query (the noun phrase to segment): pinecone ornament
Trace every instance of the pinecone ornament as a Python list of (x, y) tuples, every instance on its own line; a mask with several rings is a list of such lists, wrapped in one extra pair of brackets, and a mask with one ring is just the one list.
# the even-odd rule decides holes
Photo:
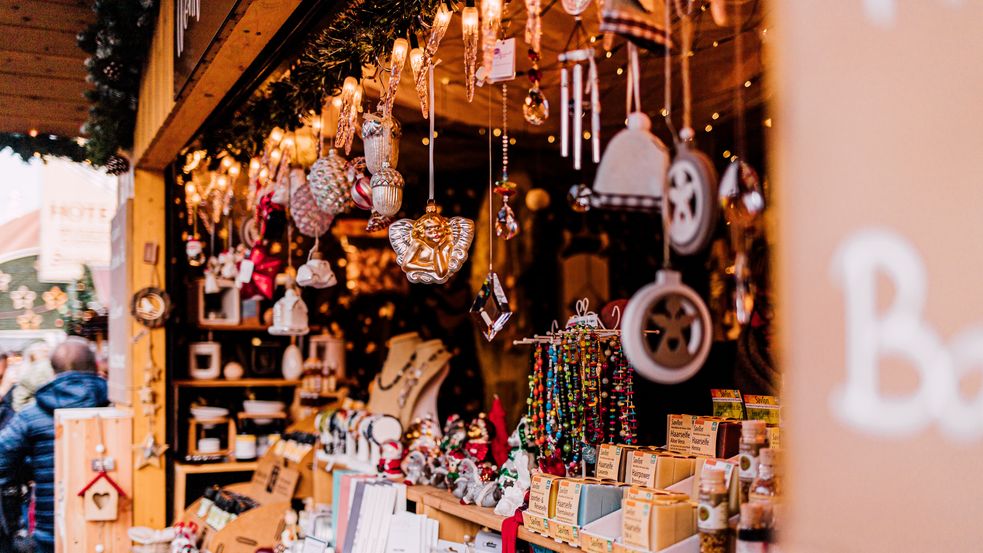
[(347, 178), (347, 161), (332, 147), (327, 155), (318, 159), (311, 167), (307, 180), (315, 202), (320, 210), (331, 215), (337, 215), (348, 211), (351, 204), (351, 193)]
[(130, 163), (126, 157), (119, 155), (112, 155), (107, 161), (104, 167), (105, 167), (107, 174), (115, 176), (121, 175), (127, 172), (130, 167)]
[(315, 238), (324, 234), (334, 220), (334, 215), (322, 211), (318, 208), (307, 182), (303, 169), (296, 168), (290, 170), (290, 210), (296, 227), (300, 233), (306, 236)]

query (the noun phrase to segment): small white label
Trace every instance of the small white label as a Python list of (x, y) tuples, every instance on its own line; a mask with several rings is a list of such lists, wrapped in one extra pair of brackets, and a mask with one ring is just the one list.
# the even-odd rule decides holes
[(758, 457), (747, 453), (741, 453), (739, 457), (739, 475), (741, 480), (752, 480), (757, 476), (759, 460)]
[(488, 81), (492, 83), (506, 81), (514, 79), (516, 75), (515, 38), (510, 38), (496, 42), (491, 70), (488, 76)]

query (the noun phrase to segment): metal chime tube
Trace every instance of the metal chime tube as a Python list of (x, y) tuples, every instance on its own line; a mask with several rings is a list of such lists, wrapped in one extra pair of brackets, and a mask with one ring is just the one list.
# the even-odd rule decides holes
[(600, 133), (601, 129), (600, 122), (600, 118), (601, 108), (600, 104), (598, 74), (596, 64), (592, 55), (589, 60), (589, 72), (588, 76), (590, 89), (591, 109), (591, 135), (592, 159), (595, 164), (600, 163), (601, 152)]
[(561, 70), (561, 81), (560, 85), (561, 91), (561, 116), (560, 118), (561, 128), (560, 132), (561, 136), (561, 157), (567, 157), (569, 152), (569, 111), (570, 107), (569, 94), (569, 78), (567, 69), (564, 65)]
[(582, 146), (583, 108), (583, 67), (578, 63), (573, 66), (573, 85), (574, 93), (573, 102), (574, 106), (573, 113), (573, 130), (572, 134), (573, 156), (573, 163), (575, 171), (581, 169)]

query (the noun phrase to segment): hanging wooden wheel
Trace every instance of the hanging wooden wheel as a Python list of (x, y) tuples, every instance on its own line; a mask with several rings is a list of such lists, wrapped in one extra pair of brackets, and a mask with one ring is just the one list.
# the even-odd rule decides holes
[(710, 159), (704, 154), (682, 142), (668, 173), (668, 202), (671, 220), (670, 241), (673, 248), (678, 254), (691, 255), (698, 252), (707, 246), (713, 233), (717, 218), (717, 174)]
[(631, 364), (640, 375), (652, 381), (664, 384), (675, 384), (689, 379), (699, 371), (708, 356), (712, 340), (712, 324), (709, 312), (701, 297), (689, 287), (682, 283), (680, 274), (674, 271), (660, 270), (654, 283), (644, 286), (628, 302), (622, 322), (622, 342), (625, 353)]

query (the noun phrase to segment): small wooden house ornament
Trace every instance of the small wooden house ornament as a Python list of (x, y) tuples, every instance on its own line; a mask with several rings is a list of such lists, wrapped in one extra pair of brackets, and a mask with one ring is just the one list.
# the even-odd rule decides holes
[(119, 498), (127, 496), (122, 488), (104, 471), (100, 471), (93, 480), (88, 483), (77, 495), (83, 498), (83, 508), (85, 521), (113, 521), (118, 519)]

